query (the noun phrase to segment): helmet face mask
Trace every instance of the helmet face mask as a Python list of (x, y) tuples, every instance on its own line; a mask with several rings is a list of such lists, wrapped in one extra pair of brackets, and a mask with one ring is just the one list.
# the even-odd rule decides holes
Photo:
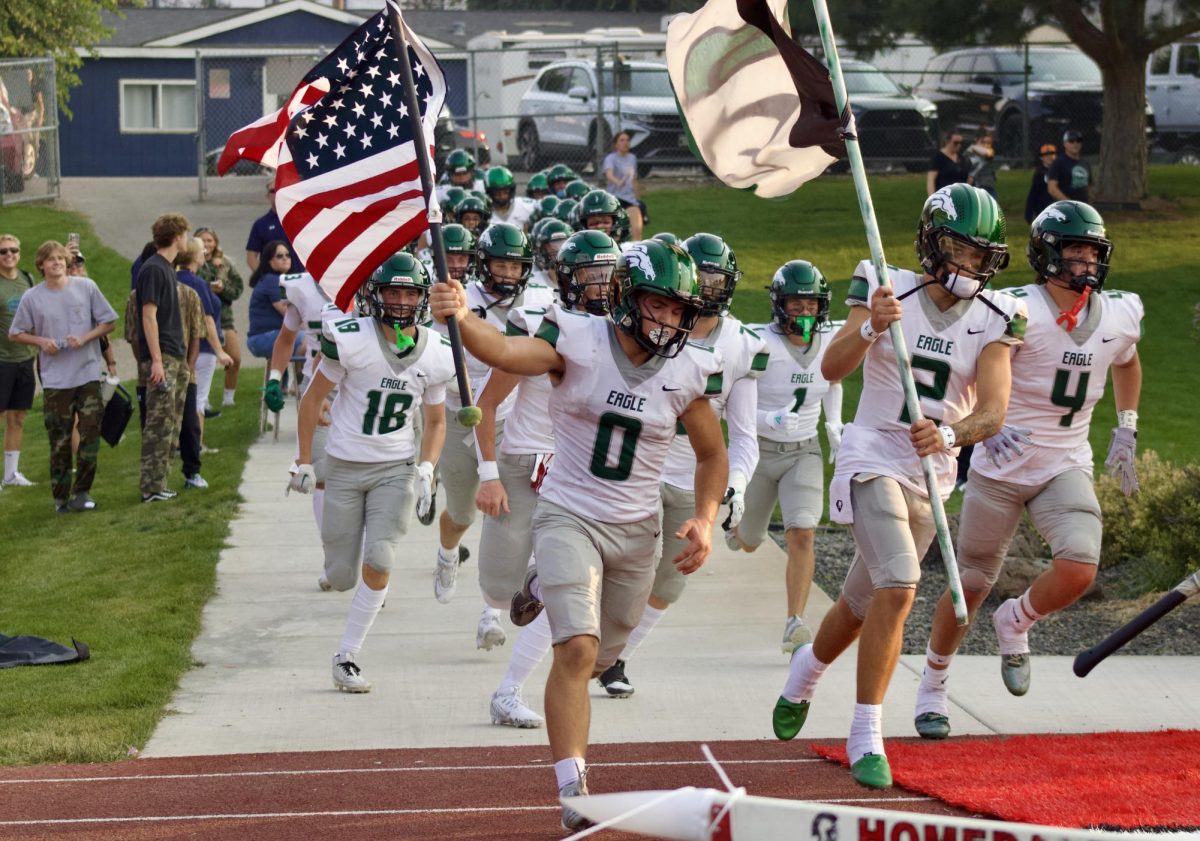
[(468, 188), (474, 183), (476, 163), (473, 157), (465, 150), (458, 149), (451, 152), (446, 158), (446, 170), (448, 174), (450, 183)]
[(922, 210), (916, 244), (917, 253), (924, 271), (955, 297), (968, 300), (976, 297), (996, 274), (1007, 266), (1009, 257), (1006, 242), (1006, 226), (1003, 213), (994, 199), (985, 191), (959, 182), (940, 189), (928, 197)]
[(507, 223), (495, 223), (486, 228), (479, 238), (476, 250), (476, 273), (486, 290), (502, 299), (515, 297), (523, 291), (532, 271), (533, 257), (529, 239), (521, 228)]
[[(1085, 290), (1099, 291), (1106, 280), (1113, 251), (1113, 243), (1107, 238), (1103, 220), (1098, 212), (1086, 203), (1060, 200), (1047, 207), (1032, 223), (1027, 253), (1029, 262), (1041, 282), (1064, 286), (1081, 293)], [(1087, 259), (1094, 254), (1095, 260)]]
[(597, 189), (588, 192), (580, 200), (576, 210), (577, 218), (575, 226), (577, 230), (601, 230), (608, 234), (618, 243), (624, 242), (629, 236), (629, 224), (628, 217), (618, 198), (605, 190)]
[(454, 279), (464, 282), (472, 270), (475, 256), (475, 238), (471, 232), (462, 225), (453, 223), (442, 226), (442, 234), (447, 260), (447, 266), (450, 276)]
[(792, 260), (780, 267), (776, 272), (769, 288), (772, 307), (772, 319), (781, 334), (799, 336), (806, 342), (810, 342), (813, 332), (826, 332), (829, 328), (830, 287), (820, 270), (808, 261)]
[(668, 358), (678, 355), (700, 315), (702, 305), (694, 264), (687, 252), (679, 247), (653, 240), (635, 243), (620, 256), (610, 290), (609, 307), (616, 328), (635, 340), (639, 347), (653, 355)]
[(696, 265), (701, 297), (704, 302), (702, 313), (703, 317), (722, 316), (728, 314), (736, 286), (741, 276), (734, 253), (721, 237), (706, 233), (697, 233), (682, 243)]
[(561, 304), (569, 309), (585, 311), (593, 315), (606, 315), (609, 310), (608, 297), (620, 252), (613, 240), (601, 231), (583, 231), (572, 235), (562, 243), (555, 264), (555, 271)]
[(398, 332), (427, 321), (429, 291), (431, 283), (427, 270), (422, 262), (407, 252), (398, 252), (377, 269), (359, 291), (365, 300), (369, 315), (381, 323), (391, 326)]
[(554, 270), (559, 250), (563, 244), (572, 234), (570, 227), (557, 219), (548, 218), (542, 220), (535, 224), (531, 232), (531, 242), (533, 249), (535, 267), (547, 272)]
[(502, 166), (495, 166), (488, 169), (484, 178), (484, 191), (496, 207), (505, 208), (510, 205), (515, 194), (515, 182), (510, 170)]
[(564, 164), (556, 164), (547, 171), (546, 175), (548, 186), (550, 193), (562, 198), (566, 195), (566, 187), (568, 183), (577, 178), (576, 173), (568, 166)]
[(546, 177), (544, 173), (536, 173), (527, 181), (525, 197), (535, 200), (539, 200), (549, 194), (549, 186)]

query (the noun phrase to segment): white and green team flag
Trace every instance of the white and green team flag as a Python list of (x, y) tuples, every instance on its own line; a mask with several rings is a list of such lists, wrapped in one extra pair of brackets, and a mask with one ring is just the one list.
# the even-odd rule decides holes
[(786, 21), (787, 0), (709, 0), (699, 11), (674, 17), (669, 24), (666, 50), (670, 78), (693, 149), (718, 178), (733, 188), (751, 189), (761, 197), (783, 197), (820, 174), (844, 152), (838, 132), (840, 123), (828, 71), (820, 62), (791, 40)]

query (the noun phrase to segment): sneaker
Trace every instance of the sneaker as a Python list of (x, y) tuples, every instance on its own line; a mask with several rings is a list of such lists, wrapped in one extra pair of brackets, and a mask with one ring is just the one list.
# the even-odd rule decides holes
[(142, 503), (149, 503), (172, 500), (176, 494), (173, 492), (169, 492), (164, 490), (160, 490), (150, 494), (142, 494)]
[(203, 415), (205, 419), (213, 419), (221, 416), (221, 411), (208, 406), (206, 406), (203, 411)]
[(1011, 695), (1022, 696), (1028, 692), (1031, 676), (1029, 654), (1028, 631), (1019, 631), (1013, 627), (1015, 612), (1020, 610), (1018, 599), (1013, 598), (1003, 602), (993, 615), (993, 624), (996, 632), (1001, 659), (1001, 672), (1003, 682)]
[(624, 671), (625, 661), (618, 659), (607, 669), (599, 675), (598, 681), (609, 695), (614, 698), (627, 698), (634, 694), (634, 688), (626, 676)]
[(493, 725), (502, 725), (525, 729), (539, 728), (544, 724), (544, 718), (527, 706), (523, 700), (519, 686), (506, 690), (497, 690), (492, 696), (490, 706), (491, 721)]
[(87, 492), (80, 492), (73, 497), (66, 505), (71, 511), (78, 512), (84, 512), (94, 510), (97, 506), (95, 502)]
[(800, 615), (793, 615), (788, 617), (781, 643), (781, 649), (784, 654), (791, 655), (796, 649), (813, 642), (814, 635), (811, 629)]
[(868, 788), (881, 789), (892, 787), (893, 781), (889, 763), (885, 755), (867, 753), (851, 766), (852, 775), (856, 782)]
[(530, 568), (527, 573), (521, 590), (514, 594), (511, 601), (510, 612), (510, 620), (515, 626), (523, 627), (529, 624), (539, 615), (543, 608), (542, 602), (535, 598), (532, 594), (531, 588), (533, 580), (537, 577), (536, 568)]
[(361, 670), (353, 660), (348, 655), (338, 654), (333, 658), (332, 673), (334, 686), (339, 690), (351, 693), (368, 693), (371, 689), (371, 683), (361, 676)]
[(14, 473), (3, 480), (3, 485), (9, 487), (30, 487), (36, 484), (30, 480), (18, 471), (14, 471)]
[[(592, 827), (593, 823), (570, 807), (563, 805), (561, 816), (561, 826), (564, 831), (573, 832)], [(568, 784), (559, 789), (560, 798), (580, 796), (586, 796), (588, 793), (585, 779), (581, 778), (580, 780)]]
[(500, 623), (498, 618), (491, 610), (485, 609), (482, 614), (478, 624), (476, 640), (476, 646), (478, 650), (490, 651), (493, 647), (505, 645), (507, 639), (506, 634)]
[(1003, 683), (1010, 694), (1020, 697), (1026, 695), (1029, 689), (1031, 680), (1031, 670), (1029, 653), (1010, 655), (1002, 655), (1001, 671)]
[(169, 499), (172, 499), (178, 496), (178, 492), (165, 488), (163, 488), (158, 492), (164, 495)]
[(469, 556), (469, 552), (465, 546), (459, 545), (459, 555), (457, 561), (444, 559), (439, 549), (434, 576), (434, 592), (436, 600), (443, 604), (449, 603), (452, 599), (456, 589), (459, 566), (463, 564)]
[(185, 478), (184, 487), (185, 490), (192, 489), (206, 489), (210, 486), (204, 478), (199, 473), (193, 476)]
[(921, 738), (933, 740), (942, 740), (950, 736), (950, 724), (947, 715), (935, 712), (926, 712), (916, 717), (914, 721), (915, 729)]

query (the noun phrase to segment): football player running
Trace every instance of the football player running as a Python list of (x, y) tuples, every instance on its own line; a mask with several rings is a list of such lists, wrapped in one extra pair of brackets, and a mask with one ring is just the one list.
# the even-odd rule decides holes
[[(475, 504), (485, 514), (480, 543), (480, 586), (490, 607), (508, 607), (512, 594), (522, 586), (533, 549), (532, 518), (538, 490), (553, 456), (554, 435), (549, 406), (551, 385), (548, 374), (523, 378), (494, 368), (478, 401), (483, 417), (476, 431), (481, 481)], [(599, 230), (573, 234), (559, 249), (556, 269), (560, 306), (602, 317), (607, 314), (607, 296), (620, 251), (609, 237)], [(537, 728), (544, 720), (524, 703), (521, 692), (525, 682), (552, 647), (548, 619), (544, 612), (518, 634), (505, 677), (489, 703), (492, 724)], [(510, 310), (506, 335), (537, 335), (546, 307), (515, 307)], [(516, 388), (516, 396), (499, 449), (495, 443), (495, 411)], [(489, 648), (486, 628), (481, 620), (476, 647)]]
[(578, 220), (578, 229), (583, 230), (587, 229), (600, 230), (608, 234), (621, 246), (629, 236), (629, 221), (626, 212), (616, 197), (604, 190), (596, 189), (584, 194), (575, 210)]
[[(747, 483), (755, 471), (759, 458), (755, 427), (757, 400), (756, 381), (766, 369), (768, 355), (762, 338), (728, 313), (740, 275), (735, 254), (721, 237), (708, 233), (697, 233), (681, 244), (696, 265), (703, 305), (689, 341), (720, 350), (724, 365), (722, 393), (712, 399), (712, 406), (728, 425), (729, 479), (724, 501), (729, 504), (729, 514), (722, 525), (730, 529), (742, 520)], [(679, 430), (667, 454), (660, 487), (662, 511), (662, 548), (648, 605), (618, 659), (598, 679), (610, 697), (624, 698), (633, 694), (634, 688), (624, 669), (642, 641), (663, 618), (668, 608), (682, 596), (687, 579), (671, 561), (684, 547), (684, 541), (675, 535), (694, 512), (695, 456), (685, 431)]]
[[(548, 307), (553, 301), (554, 293), (549, 287), (529, 283), (533, 259), (528, 237), (519, 227), (506, 223), (497, 223), (488, 227), (479, 238), (476, 248), (475, 277), (464, 284), (468, 305), (472, 312), (499, 334), (505, 332), (509, 310), (515, 306)], [(448, 603), (455, 593), (459, 566), (470, 554), (460, 543), (463, 535), (473, 522), (476, 514), (475, 496), (479, 486), (478, 463), (473, 430), (458, 423), (456, 413), (462, 404), (456, 388), (452, 387), (448, 396), (447, 440), (438, 469), (440, 486), (445, 490), (445, 507), (439, 518), (440, 545), (434, 575), (434, 596), (440, 603)], [(482, 391), (492, 367), (467, 352), (466, 357), (468, 371), (473, 387)], [(502, 435), (503, 422), (512, 407), (511, 399), (497, 409), (496, 436)], [(485, 604), (485, 620), (503, 635), (499, 623), (499, 611)], [(495, 631), (490, 631), (493, 646), (501, 641)], [(445, 324), (436, 324), (435, 329), (445, 333)]]
[[(989, 438), (1001, 429), (1010, 388), (1010, 351), (1024, 333), (1026, 307), (1018, 299), (984, 291), (985, 284), (1007, 264), (1004, 217), (996, 201), (983, 190), (961, 183), (940, 189), (926, 199), (918, 227), (917, 251), (924, 273), (889, 269), (892, 287), (881, 286), (869, 261), (860, 262), (849, 289), (850, 314), (825, 353), (821, 373), (829, 380), (841, 380), (863, 364), (864, 384), (854, 421), (845, 428), (830, 492), (832, 520), (851, 525), (857, 549), (839, 597), (823, 621), (813, 643), (796, 649), (791, 659), (788, 679), (773, 713), (773, 729), (779, 739), (792, 739), (802, 727), (818, 680), (827, 667), (858, 638), (857, 698), (847, 748), (853, 779), (873, 789), (891, 786), (892, 778), (882, 739), (882, 702), (900, 654), (904, 624), (913, 602), (922, 558), (935, 532), (920, 460), (926, 455), (934, 460), (938, 489), (944, 500), (954, 488), (957, 447)], [(902, 324), (923, 416), (914, 423), (908, 414), (888, 325), (896, 320)]]
[[(446, 385), (454, 379), (454, 364), (448, 340), (419, 324), (426, 319), (430, 281), (423, 264), (408, 252), (399, 252), (385, 262), (366, 282), (371, 317), (349, 317), (327, 323), (322, 344), (323, 357), (301, 403), (299, 421), (299, 467), (288, 488), (307, 493), (315, 482), (312, 464), (312, 436), (326, 396), (338, 387), (326, 448), (327, 471), (322, 537), (325, 556), (325, 577), (333, 588), (342, 592), (356, 586), (342, 638), (331, 665), (335, 688), (352, 693), (368, 692), (371, 686), (359, 669), (356, 658), (387, 594), (390, 572), (416, 503), (418, 516), (431, 505), (433, 474), (445, 436), (444, 404)], [(412, 422), (420, 411), (423, 427), (418, 465)]]
[[(513, 623), (526, 626), (545, 605), (555, 646), (545, 695), (546, 721), (560, 795), (586, 794), (585, 760), (590, 714), (587, 683), (614, 662), (641, 616), (652, 586), (659, 547), (659, 484), (666, 452), (681, 422), (697, 456), (694, 515), (678, 531), (687, 546), (673, 561), (685, 575), (698, 569), (709, 555), (712, 529), (727, 482), (726, 453), (720, 425), (706, 398), (721, 392), (721, 358), (718, 350), (685, 342), (702, 306), (692, 258), (677, 247), (647, 240), (621, 255), (610, 294), (611, 321), (555, 307), (548, 309), (535, 337), (504, 337), (471, 313), (466, 291), (454, 282), (436, 287), (430, 301), (435, 318), (458, 318), (466, 347), (481, 360), (521, 377), (549, 374), (552, 386), (550, 407), (555, 436), (554, 465), (543, 482), (532, 520), (536, 567), (512, 602)], [(564, 807), (561, 825), (570, 831), (587, 825), (586, 818)]]
[[(1020, 597), (1006, 600), (992, 618), (999, 644), (1002, 680), (1010, 693), (1024, 696), (1030, 684), (1028, 629), (1039, 619), (1073, 603), (1091, 586), (1098, 568), (1102, 531), (1101, 512), (1092, 483), (1093, 457), (1088, 438), (1093, 409), (1102, 396), (1110, 369), (1118, 414), (1106, 462), (1128, 496), (1138, 489), (1135, 465), (1137, 414), (1142, 376), (1136, 345), (1141, 335), (1143, 304), (1135, 293), (1103, 289), (1113, 249), (1101, 217), (1089, 204), (1065, 200), (1048, 206), (1032, 223), (1027, 254), (1038, 281), (1005, 292), (1028, 306), (1029, 321), (1025, 341), (1012, 360), (1013, 383), (1004, 428), (975, 449), (960, 519), (958, 556), (968, 613), (972, 616), (995, 582), (1022, 514), (1026, 512), (1051, 550), (1053, 563)], [(946, 688), (951, 660), (968, 629), (957, 627), (948, 594), (943, 596), (934, 613), (926, 667), (918, 693), (915, 725), (924, 738), (943, 739), (950, 733)]]
[(740, 525), (725, 531), (727, 546), (752, 553), (766, 537), (769, 522), (777, 501), (783, 514), (787, 556), (785, 583), (788, 612), (781, 647), (785, 655), (812, 641), (813, 633), (803, 618), (814, 574), (814, 532), (824, 509), (824, 470), (817, 426), (824, 407), (831, 464), (841, 442), (842, 385), (824, 378), (820, 365), (831, 342), (833, 331), (842, 324), (829, 321), (831, 288), (818, 268), (806, 260), (790, 260), (777, 270), (769, 287), (773, 319), (769, 324), (751, 326), (765, 339), (770, 361), (758, 385), (758, 466), (745, 490), (745, 514)]

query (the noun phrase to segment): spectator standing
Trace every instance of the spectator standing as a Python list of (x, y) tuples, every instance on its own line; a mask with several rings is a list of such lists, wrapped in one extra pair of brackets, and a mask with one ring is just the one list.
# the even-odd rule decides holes
[(1063, 136), (1063, 151), (1050, 166), (1046, 176), (1047, 189), (1050, 196), (1054, 201), (1072, 200), (1086, 203), (1090, 202), (1091, 169), (1089, 164), (1082, 159), (1083, 135), (1078, 129), (1068, 129)]
[(604, 159), (602, 166), (606, 180), (606, 190), (618, 199), (629, 217), (631, 241), (641, 241), (645, 217), (645, 205), (637, 196), (637, 160), (635, 155), (630, 152), (630, 137), (629, 132), (622, 130), (613, 138), (613, 150)]
[(947, 133), (945, 143), (942, 148), (933, 155), (927, 177), (927, 194), (931, 194), (940, 189), (951, 184), (968, 182), (970, 171), (969, 164), (961, 152), (963, 141), (962, 132), (951, 131)]
[(997, 182), (995, 160), (994, 141), (990, 130), (981, 127), (974, 143), (967, 149), (966, 158), (970, 168), (969, 173), (969, 179), (970, 183), (990, 194), (993, 198), (997, 198), (996, 186)]
[(1057, 147), (1053, 144), (1043, 144), (1039, 150), (1039, 157), (1035, 166), (1029, 191), (1027, 197), (1024, 215), (1027, 223), (1031, 223), (1053, 200), (1049, 194), (1046, 181), (1048, 170), (1055, 160), (1057, 153)]
[(153, 240), (158, 250), (144, 261), (139, 273), (135, 290), (139, 325), (139, 378), (146, 382), (145, 408), (139, 485), (144, 503), (170, 500), (177, 494), (167, 488), (166, 481), (187, 393), (189, 371), (185, 358), (178, 287), (173, 264), (176, 255), (186, 246), (189, 226), (186, 218), (177, 214), (166, 214), (156, 219), (152, 226)]
[(203, 441), (203, 421), (206, 416), (206, 400), (217, 364), (226, 369), (233, 361), (222, 349), (218, 324), (221, 319), (221, 300), (205, 281), (196, 273), (204, 262), (205, 247), (199, 237), (189, 240), (187, 247), (176, 256), (177, 280), (195, 292), (202, 310), (197, 358), (189, 363), (192, 370), (191, 379), (195, 386), (194, 410), (199, 414), (198, 440)]
[[(207, 333), (207, 323), (211, 323), (211, 318), (207, 317), (199, 293), (179, 276), (177, 291), (179, 301), (181, 326), (188, 376), (188, 382), (184, 393), (183, 408), (176, 420), (170, 440), (178, 442), (184, 477), (184, 489), (203, 489), (208, 487), (207, 483), (201, 476), (201, 416), (197, 407), (196, 366), (202, 339)], [(189, 260), (187, 247), (176, 256), (176, 262)]]
[(287, 307), (280, 282), (280, 276), (292, 271), (291, 255), (285, 240), (273, 240), (264, 247), (261, 253), (258, 267), (250, 277), (249, 284), (252, 288), (249, 310), (249, 325), (247, 346), (253, 356), (270, 359), (276, 338), (282, 326)]
[(261, 256), (267, 244), (276, 240), (282, 240), (290, 253), (294, 272), (304, 272), (304, 267), (288, 240), (274, 205), (276, 188), (273, 177), (267, 183), (267, 195), (271, 206), (267, 213), (257, 219), (253, 224), (246, 243), (246, 262), (253, 273), (260, 267)]
[[(222, 348), (232, 361), (225, 369), (222, 406), (233, 406), (241, 362), (241, 348), (233, 314), (233, 303), (243, 294), (244, 282), (237, 270), (221, 250), (219, 238), (214, 230), (202, 227), (195, 232), (205, 245), (205, 261), (198, 273), (222, 301), (221, 318)], [(208, 392), (201, 392), (204, 403), (208, 407)]]
[(5, 418), (3, 486), (27, 487), (34, 484), (19, 472), (19, 460), (26, 414), (32, 406), (35, 390), (34, 358), (37, 354), (37, 348), (9, 340), (9, 329), (23, 295), (37, 284), (32, 275), (19, 267), (20, 245), (18, 238), (10, 234), (0, 234), (0, 411)]
[[(48, 241), (37, 250), (35, 265), (44, 280), (22, 296), (8, 332), (14, 342), (39, 348), (39, 369), (44, 391), (43, 412), (50, 445), (50, 474), (56, 510), (61, 513), (91, 511), (97, 504), (89, 497), (96, 470), (103, 405), (100, 387), (101, 356), (98, 339), (113, 330), (118, 316), (91, 279), (68, 276), (69, 252), (60, 242)], [(72, 432), (78, 421), (79, 443), (72, 480)]]

